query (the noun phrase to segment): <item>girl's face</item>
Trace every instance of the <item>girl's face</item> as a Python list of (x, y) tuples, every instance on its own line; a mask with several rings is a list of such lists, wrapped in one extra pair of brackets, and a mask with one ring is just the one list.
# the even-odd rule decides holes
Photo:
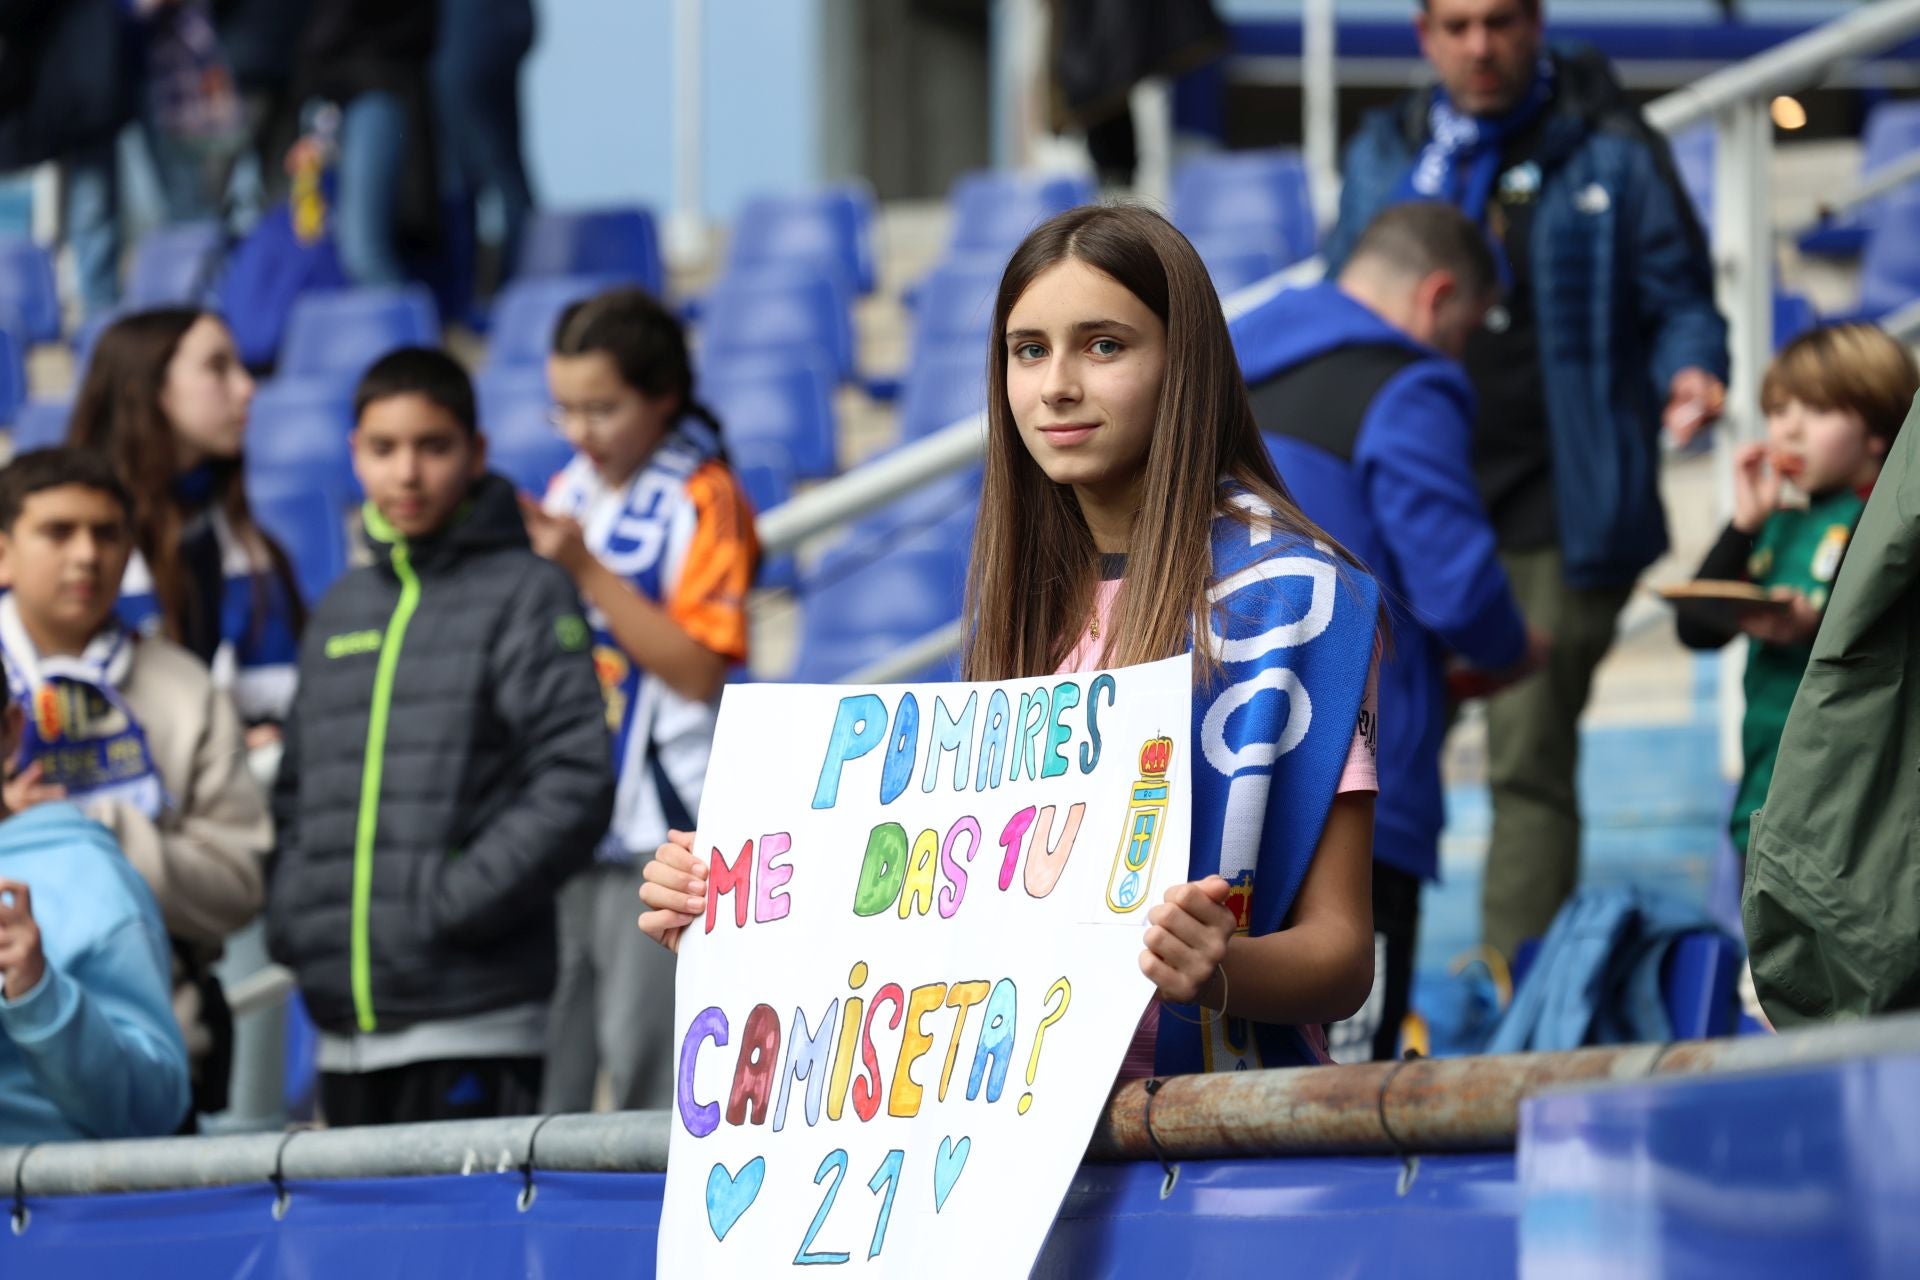
[(218, 318), (202, 315), (187, 329), (165, 371), (158, 406), (174, 432), (176, 464), (182, 473), (213, 459), (233, 459), (241, 454), (255, 383), (240, 361), (228, 329)]
[(1109, 502), (1130, 499), (1143, 469), (1155, 427), (1166, 354), (1166, 326), (1145, 304), (1111, 277), (1077, 259), (1068, 258), (1037, 275), (1009, 312), (1004, 339), (1007, 357), (1006, 394), (1023, 443), (1044, 473), (1056, 483), (1074, 486), (1083, 496)]
[(1844, 488), (1862, 488), (1871, 484), (1886, 453), (1888, 442), (1870, 435), (1858, 413), (1843, 409), (1816, 409), (1791, 396), (1768, 411), (1767, 418), (1770, 453), (1774, 468), (1808, 494), (1820, 494)]
[(549, 356), (547, 367), (549, 388), (554, 404), (554, 418), (568, 444), (589, 458), (602, 480), (611, 485), (624, 484), (647, 460), (666, 435), (680, 407), (674, 395), (648, 396), (625, 383), (613, 358), (603, 351), (576, 356)]

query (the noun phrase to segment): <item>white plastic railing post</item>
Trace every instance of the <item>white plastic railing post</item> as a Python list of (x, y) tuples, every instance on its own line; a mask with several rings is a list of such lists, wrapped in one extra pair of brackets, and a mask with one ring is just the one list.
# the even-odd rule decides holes
[[(1718, 305), (1728, 322), (1731, 371), (1725, 418), (1715, 438), (1717, 504), (1722, 521), (1732, 510), (1732, 451), (1737, 444), (1762, 438), (1765, 429), (1758, 395), (1764, 370), (1771, 356), (1774, 272), (1770, 190), (1772, 128), (1768, 99), (1757, 97), (1723, 108), (1716, 117), (1716, 167), (1714, 249)], [(1731, 644), (1723, 650), (1719, 668), (1720, 756), (1724, 777), (1737, 779), (1743, 766), (1740, 726), (1744, 711), (1743, 679), (1747, 646)]]
[(1303, 148), (1318, 229), (1325, 230), (1337, 217), (1340, 180), (1338, 159), (1337, 30), (1333, 0), (1307, 0), (1303, 13), (1302, 77), (1303, 99)]
[(679, 262), (696, 262), (705, 256), (708, 240), (704, 209), (702, 150), (704, 134), (703, 105), (704, 82), (703, 49), (704, 0), (673, 0), (672, 37), (674, 50), (672, 143), (673, 187), (672, 212), (667, 225), (668, 256)]

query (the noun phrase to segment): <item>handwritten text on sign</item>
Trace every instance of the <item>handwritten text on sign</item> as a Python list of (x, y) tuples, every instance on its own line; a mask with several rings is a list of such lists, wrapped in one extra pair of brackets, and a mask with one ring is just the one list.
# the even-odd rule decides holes
[(1037, 1255), (1152, 989), (1137, 968), (1147, 906), (1187, 875), (1190, 664), (1185, 657), (1127, 670), (988, 685), (858, 688), (761, 685), (728, 689), (706, 784), (696, 851), (709, 863), (708, 908), (684, 939), (677, 981), (678, 1083), (659, 1256), (661, 1274), (757, 1274), (797, 1265), (840, 1265), (877, 1274), (1024, 1274)]

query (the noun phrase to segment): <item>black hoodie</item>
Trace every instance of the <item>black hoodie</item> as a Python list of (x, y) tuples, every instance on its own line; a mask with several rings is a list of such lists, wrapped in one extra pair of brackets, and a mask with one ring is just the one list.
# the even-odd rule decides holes
[(297, 692), (274, 796), (277, 842), (268, 898), (269, 946), (275, 959), (293, 968), (315, 1023), (334, 1033), (383, 1031), (521, 1005), (550, 995), (556, 972), (553, 896), (568, 875), (588, 864), (610, 817), (613, 784), (602, 700), (578, 596), (566, 574), (531, 551), (511, 484), (489, 474), (442, 534), (409, 543), (368, 508), (368, 541), (378, 561), (341, 578), (313, 612), (302, 642)]

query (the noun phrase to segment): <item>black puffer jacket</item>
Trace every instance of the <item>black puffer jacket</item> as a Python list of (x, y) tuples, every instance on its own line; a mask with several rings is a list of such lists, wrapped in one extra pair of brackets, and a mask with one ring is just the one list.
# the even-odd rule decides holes
[(488, 475), (444, 534), (409, 545), (368, 509), (369, 540), (380, 562), (347, 574), (324, 598), (305, 629), (298, 688), (274, 799), (278, 843), (268, 899), (269, 946), (274, 958), (294, 969), (315, 1022), (333, 1032), (398, 1030), (420, 1021), (469, 1015), (545, 998), (557, 973), (553, 897), (564, 879), (589, 862), (610, 817), (613, 788), (604, 710), (577, 595), (564, 573), (531, 552), (511, 485)]

